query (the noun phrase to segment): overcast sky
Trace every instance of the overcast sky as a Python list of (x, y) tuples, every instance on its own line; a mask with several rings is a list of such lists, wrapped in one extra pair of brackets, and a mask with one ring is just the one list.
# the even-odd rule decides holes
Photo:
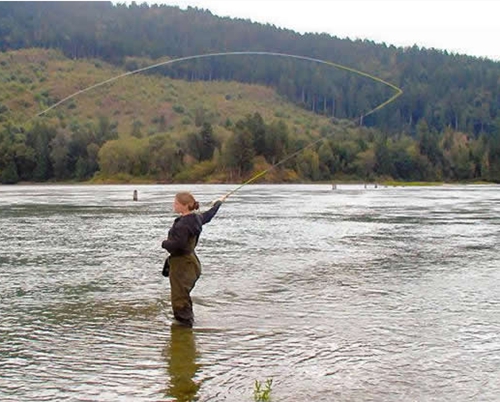
[[(366, 39), (398, 46), (409, 46), (416, 44), (420, 47), (442, 49), (451, 52), (489, 58), (500, 61), (500, 0), (334, 0), (151, 0), (147, 0), (149, 4), (158, 3), (176, 5), (184, 9), (191, 6), (210, 10), (214, 15), (248, 19), (255, 22), (268, 23), (302, 33), (308, 32), (327, 33), (341, 38)], [(142, 0), (135, 0), (140, 4)]]

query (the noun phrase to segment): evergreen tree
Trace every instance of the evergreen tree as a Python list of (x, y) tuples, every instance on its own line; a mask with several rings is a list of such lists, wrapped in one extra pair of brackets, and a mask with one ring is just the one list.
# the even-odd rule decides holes
[(200, 161), (203, 161), (212, 159), (215, 149), (217, 145), (217, 142), (213, 134), (213, 129), (210, 123), (205, 122), (202, 126), (200, 133), (201, 141)]
[(226, 155), (226, 162), (229, 168), (236, 169), (237, 176), (240, 177), (251, 171), (253, 168), (253, 158), (255, 154), (253, 147), (253, 135), (244, 127), (238, 124), (233, 134), (227, 142)]

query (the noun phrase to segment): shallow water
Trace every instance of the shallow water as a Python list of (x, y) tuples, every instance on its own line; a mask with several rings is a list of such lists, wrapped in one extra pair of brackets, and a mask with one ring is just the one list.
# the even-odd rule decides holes
[[(273, 379), (272, 401), (498, 401), (500, 390), (500, 186), (461, 186), (380, 188), (340, 185), (334, 192), (329, 185), (257, 185), (244, 187), (224, 204), (215, 219), (205, 227), (198, 249), (203, 273), (193, 293), (196, 321), (194, 330), (172, 326), (168, 282), (160, 273), (165, 255), (159, 245), (172, 222), (171, 201), (177, 191), (190, 189), (200, 201), (210, 201), (235, 187), (219, 185), (184, 186), (0, 186), (0, 401), (72, 400), (77, 401), (253, 401), (254, 380)], [(139, 202), (132, 202), (133, 189), (138, 189)]]

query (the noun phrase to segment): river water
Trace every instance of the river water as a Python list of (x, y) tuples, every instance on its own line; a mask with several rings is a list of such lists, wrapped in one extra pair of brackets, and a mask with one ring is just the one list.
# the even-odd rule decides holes
[[(340, 185), (333, 191), (329, 185), (255, 185), (242, 188), (224, 204), (212, 222), (205, 226), (198, 248), (203, 273), (193, 292), (196, 323), (192, 330), (171, 324), (169, 283), (160, 273), (165, 253), (159, 246), (175, 216), (170, 209), (175, 192), (190, 189), (200, 201), (207, 202), (234, 188), (226, 185), (158, 186), (0, 186), (0, 401), (253, 401), (254, 382), (272, 379), (272, 401), (499, 401), (500, 388), (500, 186), (385, 187)], [(133, 190), (138, 189), (139, 201), (132, 201)]]

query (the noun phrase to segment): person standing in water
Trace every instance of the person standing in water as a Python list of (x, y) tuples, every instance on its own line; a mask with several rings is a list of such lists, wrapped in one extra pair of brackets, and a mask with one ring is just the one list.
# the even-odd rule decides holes
[(211, 221), (228, 195), (218, 199), (210, 209), (202, 213), (195, 213), (199, 208), (199, 204), (190, 192), (181, 192), (176, 194), (173, 205), (174, 211), (182, 216), (177, 217), (168, 233), (167, 239), (162, 242), (162, 248), (166, 249), (170, 254), (167, 260), (169, 267), (169, 278), (171, 290), (171, 302), (175, 319), (182, 324), (192, 328), (194, 317), (190, 294), (201, 274), (201, 265), (195, 251), (203, 225)]

